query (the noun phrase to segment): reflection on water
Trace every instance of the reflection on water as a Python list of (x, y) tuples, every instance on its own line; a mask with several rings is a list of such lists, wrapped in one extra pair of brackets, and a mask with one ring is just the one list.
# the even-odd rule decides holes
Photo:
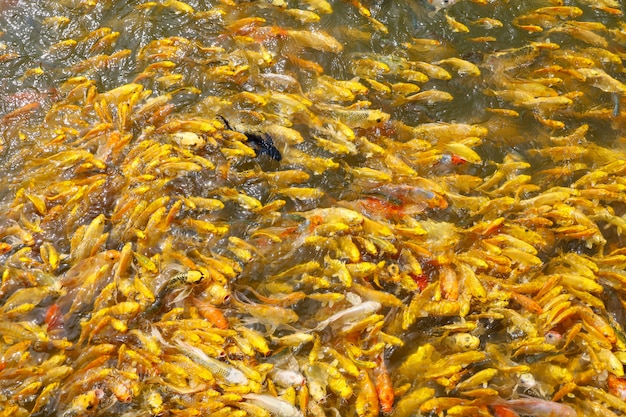
[(612, 1), (439, 2), (302, 0), (153, 2), (1, 0), (0, 5), (0, 132), (2, 284), (0, 288), (0, 410), (7, 415), (379, 415), (608, 415), (625, 412), (624, 259), (624, 53), (626, 29), (620, 4)]

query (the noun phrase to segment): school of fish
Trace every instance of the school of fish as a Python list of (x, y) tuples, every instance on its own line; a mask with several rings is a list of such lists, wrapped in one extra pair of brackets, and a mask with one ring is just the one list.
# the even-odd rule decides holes
[(0, 1), (0, 212), (0, 417), (43, 416), (331, 416), (626, 416), (626, 108), (626, 27), (622, 3), (615, 0), (460, 0), (456, 1), (304, 0), (130, 0)]

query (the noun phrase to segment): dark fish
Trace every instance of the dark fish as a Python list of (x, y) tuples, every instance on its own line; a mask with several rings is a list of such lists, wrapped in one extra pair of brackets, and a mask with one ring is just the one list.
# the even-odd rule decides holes
[[(255, 133), (251, 132), (239, 131), (239, 132), (244, 134), (247, 137), (248, 141), (259, 156), (264, 154), (279, 162), (282, 158), (280, 151), (275, 147), (271, 136), (266, 133)], [(217, 116), (225, 123), (225, 126), (230, 130), (236, 131), (238, 130), (233, 129), (225, 118), (221, 116)]]
[(274, 145), (271, 136), (266, 133), (261, 134), (241, 132), (245, 134), (249, 142), (253, 144), (253, 147), (257, 153), (257, 155), (263, 154), (267, 155), (278, 162), (283, 158), (279, 151)]
[(605, 305), (606, 311), (617, 323), (626, 323), (626, 309), (622, 303), (620, 295), (618, 291), (607, 285), (603, 285), (604, 290), (601, 294), (601, 298)]

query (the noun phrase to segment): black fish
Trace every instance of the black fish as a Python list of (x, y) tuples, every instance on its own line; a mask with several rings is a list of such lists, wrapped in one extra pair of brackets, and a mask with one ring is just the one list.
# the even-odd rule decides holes
[(253, 144), (253, 147), (257, 153), (257, 155), (263, 154), (267, 155), (277, 161), (281, 161), (282, 157), (279, 151), (274, 145), (271, 136), (266, 133), (261, 134), (253, 133), (241, 132), (247, 136), (249, 142)]
[[(263, 154), (267, 155), (276, 161), (280, 161), (282, 158), (280, 151), (275, 147), (271, 136), (266, 133), (262, 133), (244, 132), (239, 131), (239, 132), (244, 134), (247, 138), (252, 147), (256, 152), (257, 156)], [(226, 119), (222, 116), (218, 116), (225, 124), (228, 129), (233, 131), (237, 131), (231, 127)]]

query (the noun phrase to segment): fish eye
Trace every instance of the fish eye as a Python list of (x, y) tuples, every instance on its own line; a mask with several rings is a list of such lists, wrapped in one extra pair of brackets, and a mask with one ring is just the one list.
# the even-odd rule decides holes
[(41, 352), (45, 351), (46, 347), (46, 343), (42, 341), (38, 340), (33, 345), (33, 350), (35, 350), (37, 352)]

